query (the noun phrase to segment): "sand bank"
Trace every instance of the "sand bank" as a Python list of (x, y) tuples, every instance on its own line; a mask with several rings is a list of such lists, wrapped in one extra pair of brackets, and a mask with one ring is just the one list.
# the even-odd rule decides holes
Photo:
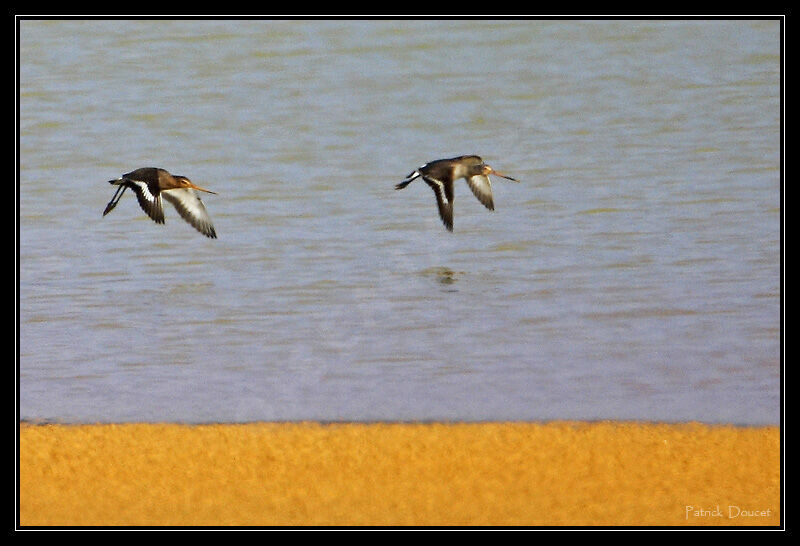
[(257, 526), (342, 525), (415, 526), (706, 525), (780, 525), (780, 436), (778, 427), (559, 422), (553, 423), (415, 424), (356, 424), (272, 423), (194, 426), (170, 424), (80, 425), (20, 425), (20, 525), (157, 526)]

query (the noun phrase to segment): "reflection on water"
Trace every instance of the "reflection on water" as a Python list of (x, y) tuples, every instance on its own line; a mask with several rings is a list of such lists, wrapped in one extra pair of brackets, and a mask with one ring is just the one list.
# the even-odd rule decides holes
[[(779, 414), (779, 60), (779, 24), (772, 21), (60, 21), (20, 22), (19, 346), (21, 418), (76, 422), (125, 421), (628, 419), (776, 424)], [(181, 173), (219, 193), (204, 200), (220, 237), (212, 241), (199, 235), (169, 207), (165, 226), (152, 223), (129, 194), (103, 219), (109, 178), (150, 164)], [(415, 164), (475, 152), (524, 182), (494, 186), (495, 211), (488, 213), (460, 180), (455, 187), (459, 222), (453, 234), (443, 230), (428, 188), (411, 185), (400, 199), (393, 188)]]
[(451, 285), (455, 283), (458, 278), (464, 272), (457, 273), (449, 268), (441, 266), (424, 269), (421, 273), (423, 275), (435, 278), (440, 283), (444, 285)]

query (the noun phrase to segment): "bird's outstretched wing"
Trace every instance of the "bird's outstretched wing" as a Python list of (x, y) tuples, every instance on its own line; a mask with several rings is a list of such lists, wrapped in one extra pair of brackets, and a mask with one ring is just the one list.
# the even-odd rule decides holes
[(494, 210), (493, 199), (490, 179), (489, 179), (488, 175), (476, 175), (471, 177), (466, 177), (466, 180), (470, 188), (479, 201), (490, 210)]
[(216, 238), (217, 236), (213, 225), (209, 215), (201, 199), (194, 190), (186, 188), (181, 188), (177, 189), (163, 190), (160, 194), (171, 203), (172, 203), (180, 215), (185, 220), (201, 233), (210, 238)]
[(453, 231), (453, 203), (454, 195), (452, 182), (445, 182), (423, 175), (423, 179), (433, 190), (436, 196), (438, 210), (439, 210), (440, 217), (448, 231)]

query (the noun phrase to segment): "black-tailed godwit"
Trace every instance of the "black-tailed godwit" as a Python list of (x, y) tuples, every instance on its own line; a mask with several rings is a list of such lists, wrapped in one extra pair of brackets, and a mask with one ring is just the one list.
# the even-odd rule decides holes
[(402, 189), (420, 176), (434, 191), (440, 216), (447, 230), (453, 231), (453, 217), (454, 181), (460, 178), (465, 178), (470, 188), (479, 201), (490, 210), (494, 210), (491, 183), (488, 175), (493, 174), (516, 182), (517, 180), (499, 172), (484, 163), (481, 157), (474, 155), (468, 155), (447, 159), (441, 159), (427, 163), (408, 175), (404, 181), (395, 185), (396, 190)]
[(151, 219), (160, 224), (165, 223), (162, 201), (162, 196), (172, 203), (182, 218), (207, 237), (216, 238), (216, 233), (208, 213), (202, 201), (194, 190), (215, 194), (216, 192), (211, 191), (193, 184), (189, 179), (183, 176), (173, 175), (161, 168), (146, 167), (137, 169), (117, 179), (108, 182), (119, 187), (104, 211), (103, 216), (109, 213), (118, 203), (126, 188), (130, 188), (136, 193), (137, 199), (141, 207)]

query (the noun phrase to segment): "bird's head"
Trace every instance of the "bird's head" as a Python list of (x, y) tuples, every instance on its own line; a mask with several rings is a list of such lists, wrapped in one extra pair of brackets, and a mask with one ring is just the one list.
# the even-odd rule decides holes
[(175, 176), (176, 181), (177, 181), (181, 188), (188, 188), (213, 194), (216, 194), (216, 192), (200, 187), (191, 182), (187, 177), (181, 176)]

